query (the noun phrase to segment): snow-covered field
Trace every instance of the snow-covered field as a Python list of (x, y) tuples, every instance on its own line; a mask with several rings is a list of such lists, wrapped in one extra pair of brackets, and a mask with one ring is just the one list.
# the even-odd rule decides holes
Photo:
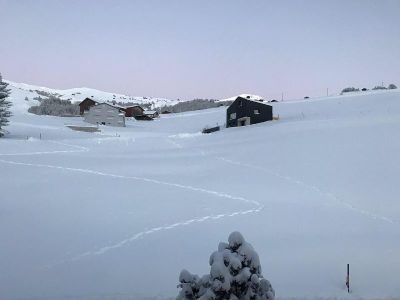
[[(232, 231), (239, 230), (260, 255), (264, 276), (270, 280), (279, 298), (399, 298), (400, 292), (400, 92), (384, 91), (274, 104), (274, 113), (280, 120), (246, 127), (227, 129), (206, 136), (198, 133), (204, 126), (225, 122), (225, 108), (167, 115), (153, 122), (129, 122), (126, 128), (103, 127), (101, 133), (84, 133), (70, 130), (63, 125), (82, 122), (77, 118), (62, 118), (30, 115), (24, 111), (23, 100), (13, 97), (15, 114), (9, 127), (10, 135), (0, 140), (0, 299), (133, 299), (152, 298), (163, 299), (176, 296), (179, 271), (184, 268), (199, 274), (208, 273), (208, 257)], [(348, 297), (344, 287), (346, 263), (350, 263), (352, 294)]]

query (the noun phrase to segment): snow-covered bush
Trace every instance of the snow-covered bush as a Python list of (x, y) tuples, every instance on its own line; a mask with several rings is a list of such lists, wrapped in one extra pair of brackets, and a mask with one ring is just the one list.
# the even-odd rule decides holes
[(341, 93), (344, 94), (342, 93), (353, 92), (358, 92), (359, 90), (358, 88), (352, 87), (346, 87), (348, 88), (344, 88)]
[(232, 232), (228, 239), (228, 243), (221, 242), (218, 247), (218, 250), (211, 254), (209, 262), (211, 267), (210, 274), (200, 277), (192, 274), (186, 270), (182, 270), (179, 277), (180, 284), (177, 286), (181, 288), (176, 300), (190, 300), (194, 299), (207, 300), (275, 300), (275, 293), (269, 281), (262, 276), (259, 256), (250, 244), (246, 242), (241, 233), (237, 232)]
[(383, 86), (375, 86), (375, 87), (371, 89), (373, 90), (386, 90), (387, 88)]
[(394, 84), (389, 84), (388, 89), (397, 89), (397, 86)]
[(28, 109), (28, 112), (39, 115), (43, 115), (64, 116), (74, 116), (79, 115), (79, 106), (70, 102), (72, 101), (66, 100), (62, 100), (54, 96), (51, 96), (47, 99), (42, 99), (39, 106), (33, 106)]
[(3, 131), (2, 127), (6, 126), (9, 122), (9, 118), (11, 115), (10, 106), (11, 108), (12, 103), (6, 99), (10, 96), (10, 91), (11, 90), (7, 89), (8, 84), (5, 82), (3, 82), (1, 74), (0, 75), (0, 137), (4, 135), (4, 131)]
[(164, 111), (165, 110), (175, 113), (185, 112), (188, 111), (193, 111), (206, 109), (218, 107), (225, 104), (226, 103), (218, 103), (214, 101), (216, 100), (210, 99), (195, 99), (190, 101), (180, 102), (174, 105), (170, 106), (165, 106), (161, 109)]

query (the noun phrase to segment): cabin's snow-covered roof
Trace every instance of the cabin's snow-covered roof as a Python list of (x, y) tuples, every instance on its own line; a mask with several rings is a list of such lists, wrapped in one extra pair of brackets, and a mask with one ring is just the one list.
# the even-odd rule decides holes
[(139, 108), (143, 109), (142, 106), (137, 104), (138, 105), (130, 105), (124, 106), (124, 108), (128, 108), (141, 107)]
[(252, 99), (246, 98), (239, 96), (235, 99), (235, 100), (239, 98), (241, 98), (241, 99), (250, 101), (266, 105), (271, 106), (270, 103), (269, 103), (266, 101), (262, 99), (254, 99), (254, 98)]
[(156, 114), (157, 112), (158, 111), (148, 110), (146, 111), (144, 111), (143, 114), (148, 115)]
[(260, 95), (248, 94), (239, 94), (241, 95), (234, 96), (229, 98), (217, 100), (217, 102), (223, 102), (234, 101), (239, 97), (241, 97), (250, 100), (263, 100), (263, 97), (259, 96)]
[(111, 104), (113, 103), (101, 102), (97, 102), (99, 103), (95, 106), (103, 105), (107, 105), (111, 107), (119, 110), (124, 109), (124, 107), (117, 105)]

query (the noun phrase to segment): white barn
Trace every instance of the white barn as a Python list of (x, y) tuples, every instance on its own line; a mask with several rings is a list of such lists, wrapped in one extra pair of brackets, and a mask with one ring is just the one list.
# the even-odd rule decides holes
[(100, 103), (96, 105), (91, 107), (90, 107), (89, 111), (85, 111), (84, 116), (84, 121), (93, 124), (105, 125), (110, 126), (121, 127), (125, 127), (125, 112), (119, 107), (106, 103)]

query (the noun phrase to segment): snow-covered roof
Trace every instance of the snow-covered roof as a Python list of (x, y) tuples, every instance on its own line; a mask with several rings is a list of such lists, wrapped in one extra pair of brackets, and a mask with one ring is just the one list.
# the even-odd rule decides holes
[(106, 103), (117, 108), (121, 109), (125, 109), (126, 107), (116, 104), (108, 103)]
[(240, 96), (235, 99), (241, 98), (241, 99), (250, 101), (266, 105), (270, 105), (269, 106), (271, 105), (266, 101), (262, 99), (252, 99), (241, 97)]
[(113, 108), (120, 110), (124, 109), (124, 107), (117, 105), (111, 104), (113, 103), (102, 102), (98, 102), (97, 106), (100, 105), (107, 105)]
[(137, 104), (138, 105), (130, 105), (124, 106), (124, 108), (128, 108), (139, 107), (142, 109), (143, 109), (142, 106)]
[(241, 97), (250, 100), (261, 100), (264, 98), (258, 95), (250, 94), (241, 94), (239, 95), (228, 98), (218, 100), (217, 102), (235, 101), (238, 97)]
[(97, 103), (101, 103), (101, 101), (98, 101), (90, 97), (88, 97), (84, 99), (78, 104), (80, 105), (87, 100), (90, 100)]
[(148, 115), (152, 115), (157, 113), (157, 111), (151, 110), (146, 110), (148, 111), (144, 111), (143, 114)]

